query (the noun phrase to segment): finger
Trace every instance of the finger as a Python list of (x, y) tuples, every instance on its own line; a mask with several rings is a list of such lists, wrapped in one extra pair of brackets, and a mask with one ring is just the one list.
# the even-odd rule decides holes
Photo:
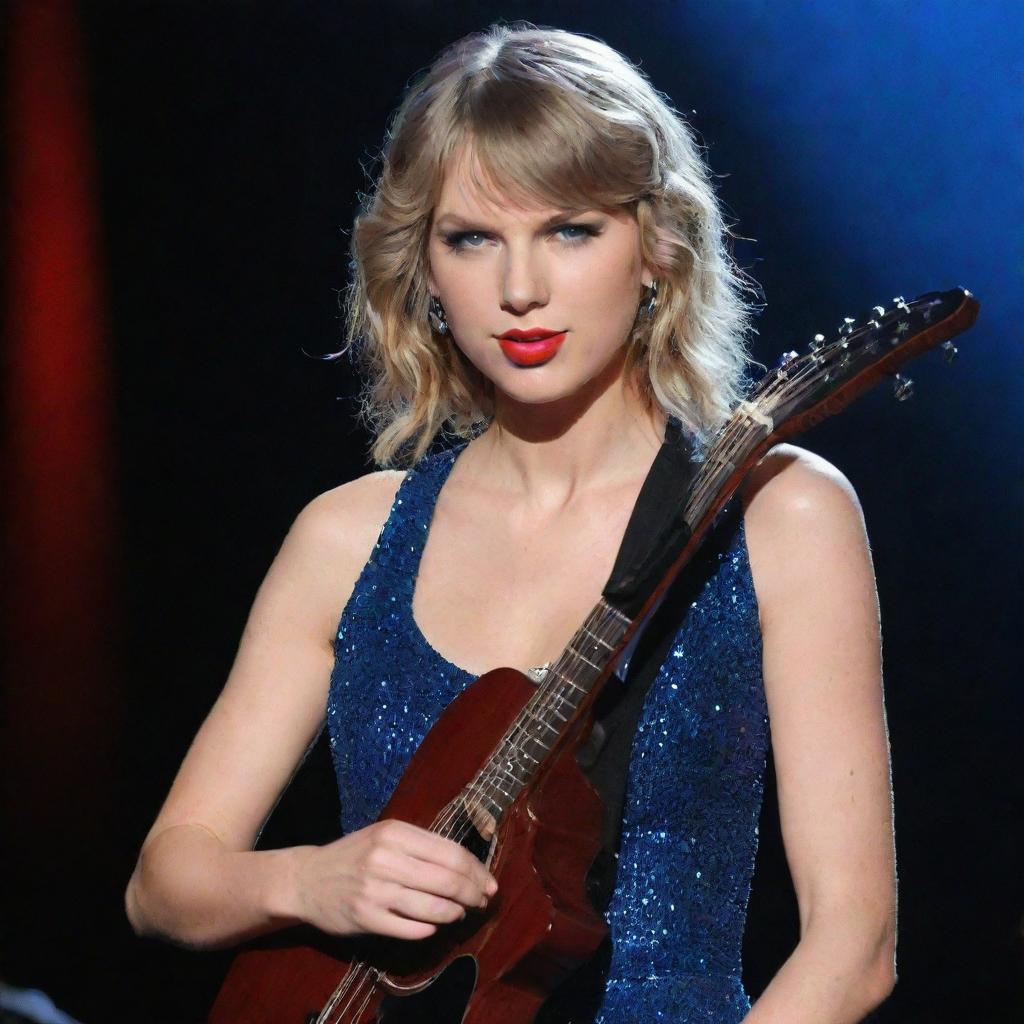
[(496, 882), (480, 861), (471, 853), (453, 840), (417, 826), (395, 819), (390, 819), (383, 823), (389, 827), (386, 833), (387, 839), (403, 850), (406, 854), (462, 874), (486, 891), (495, 889)]
[(466, 915), (466, 908), (458, 902), (417, 890), (398, 886), (387, 902), (386, 907), (393, 912), (418, 922), (425, 922), (437, 925), (447, 924), (463, 919)]
[(405, 888), (456, 902), (463, 906), (478, 908), (486, 906), (488, 898), (485, 887), (477, 880), (442, 866), (410, 856), (396, 858), (389, 874), (389, 879)]
[(379, 907), (367, 910), (363, 916), (362, 924), (368, 933), (409, 940), (417, 940), (427, 938), (437, 932), (437, 925), (397, 914), (387, 908)]

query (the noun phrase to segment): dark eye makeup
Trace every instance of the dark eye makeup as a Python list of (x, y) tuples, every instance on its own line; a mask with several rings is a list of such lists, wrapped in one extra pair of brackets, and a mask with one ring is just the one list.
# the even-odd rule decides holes
[[(570, 246), (577, 246), (583, 244), (590, 238), (600, 235), (601, 229), (596, 224), (576, 223), (562, 223), (554, 226), (549, 230), (549, 234), (555, 234), (565, 231), (581, 232), (581, 234), (564, 238), (563, 241)], [(488, 232), (482, 231), (466, 230), (462, 231), (446, 233), (441, 236), (445, 244), (454, 251), (462, 251), (467, 249), (480, 248), (477, 244), (465, 244), (466, 239), (475, 237), (484, 238), (492, 237)]]

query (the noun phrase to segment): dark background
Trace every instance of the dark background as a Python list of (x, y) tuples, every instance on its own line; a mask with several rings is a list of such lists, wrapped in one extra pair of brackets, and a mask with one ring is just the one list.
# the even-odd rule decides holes
[[(982, 300), (982, 313), (951, 369), (933, 352), (907, 369), (918, 385), (914, 400), (896, 404), (883, 387), (797, 441), (833, 461), (856, 486), (873, 546), (881, 602), (900, 882), (899, 983), (879, 1022), (1009, 1022), (1024, 1018), (1021, 741), (1024, 711), (1013, 644), (1020, 632), (1022, 227), (1022, 20), (1017, 3), (654, 3), (645, 5), (537, 3), (136, 2), (78, 5), (83, 87), (94, 143), (114, 421), (116, 557), (110, 569), (122, 611), (110, 640), (116, 659), (113, 760), (99, 774), (91, 762), (54, 784), (49, 812), (58, 823), (92, 785), (109, 787), (101, 838), (84, 849), (73, 833), (19, 853), (5, 870), (0, 976), (17, 985), (41, 987), (80, 1020), (199, 1021), (226, 966), (225, 954), (194, 954), (133, 937), (122, 912), (122, 895), (139, 847), (192, 737), (225, 680), (251, 600), (293, 517), (312, 496), (368, 470), (367, 438), (354, 424), (356, 384), (347, 363), (310, 358), (341, 347), (338, 293), (347, 279), (347, 235), (365, 177), (405, 85), (447, 42), (499, 19), (525, 19), (596, 35), (638, 62), (699, 130), (738, 234), (737, 254), (766, 293), (754, 354), (764, 364), (876, 304), (962, 283)], [(745, 953), (745, 982), (755, 997), (798, 939), (772, 798), (766, 801)], [(269, 826), (263, 844), (330, 840), (338, 805), (324, 748), (312, 755)], [(33, 770), (62, 739), (62, 702), (54, 702)], [(63, 685), (87, 687), (69, 656)]]

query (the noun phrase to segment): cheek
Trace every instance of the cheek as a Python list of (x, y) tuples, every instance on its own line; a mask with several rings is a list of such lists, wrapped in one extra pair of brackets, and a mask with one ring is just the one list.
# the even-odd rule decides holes
[(629, 250), (613, 254), (602, 254), (600, 258), (581, 262), (569, 285), (574, 296), (573, 307), (590, 322), (632, 322), (639, 302), (640, 282), (639, 264)]

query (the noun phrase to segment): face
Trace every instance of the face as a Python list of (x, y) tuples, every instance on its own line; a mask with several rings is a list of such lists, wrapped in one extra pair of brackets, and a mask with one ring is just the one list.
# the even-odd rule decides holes
[[(620, 366), (644, 287), (654, 279), (641, 258), (639, 226), (629, 213), (594, 209), (574, 211), (513, 205), (504, 197), (478, 192), (465, 170), (464, 161), (456, 161), (446, 179), (432, 220), (429, 244), (429, 288), (444, 306), (453, 341), (506, 399), (531, 404), (565, 399)], [(534, 328), (564, 334), (563, 340), (510, 342), (500, 337), (511, 330), (528, 331)]]

